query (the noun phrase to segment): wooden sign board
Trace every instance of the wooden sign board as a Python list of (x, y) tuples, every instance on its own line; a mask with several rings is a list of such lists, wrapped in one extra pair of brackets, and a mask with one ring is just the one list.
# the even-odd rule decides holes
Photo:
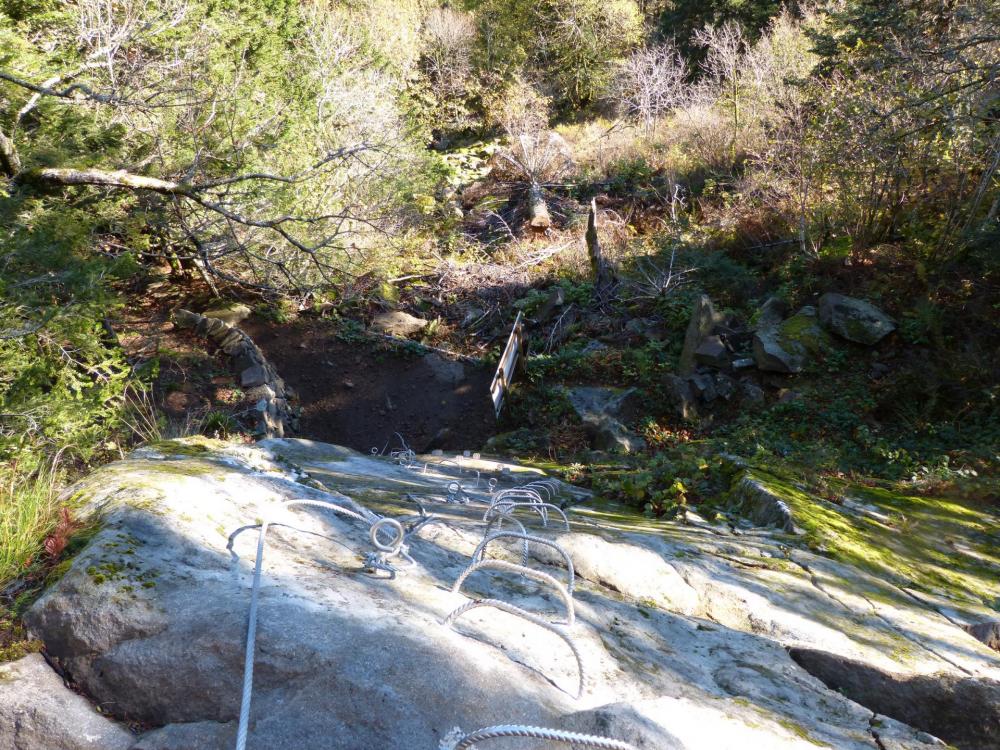
[(497, 370), (490, 387), (491, 396), (494, 404), (495, 412), (498, 419), (523, 346), (524, 334), (523, 314), (519, 312), (514, 323), (513, 328), (504, 350)]

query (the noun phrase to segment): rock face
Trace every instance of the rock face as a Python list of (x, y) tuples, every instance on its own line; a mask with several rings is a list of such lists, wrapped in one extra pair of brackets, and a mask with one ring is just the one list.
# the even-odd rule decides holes
[(737, 482), (734, 493), (744, 515), (759, 526), (772, 526), (788, 533), (798, 533), (792, 513), (786, 502), (768, 489), (766, 485), (748, 473)]
[(374, 331), (403, 338), (407, 338), (423, 331), (430, 322), (426, 320), (402, 311), (391, 311), (376, 315), (371, 326)]
[[(783, 532), (710, 524), (692, 517), (683, 523), (648, 521), (613, 508), (574, 506), (570, 529), (520, 513), (530, 531), (562, 546), (575, 565), (575, 624), (564, 627), (583, 664), (584, 691), (577, 699), (578, 666), (567, 643), (556, 633), (500, 610), (477, 607), (448, 627), (441, 622), (457, 607), (485, 597), (514, 603), (549, 622), (566, 622), (565, 602), (553, 586), (494, 569), (475, 572), (456, 594), (449, 590), (483, 537), (488, 477), (508, 488), (538, 475), (530, 470), (472, 457), (420, 458), (410, 466), (332, 446), (288, 439), (241, 446), (204, 441), (159, 443), (95, 473), (75, 489), (103, 516), (100, 529), (66, 574), (29, 609), (27, 626), (85, 693), (121, 716), (157, 727), (135, 740), (134, 750), (228, 747), (240, 704), (244, 642), (259, 518), (272, 522), (264, 559), (248, 747), (297, 750), (434, 749), (456, 725), (468, 731), (495, 724), (524, 723), (627, 739), (639, 750), (884, 748), (929, 749), (935, 743), (918, 709), (904, 725), (842, 695), (790, 658), (787, 647), (805, 648), (909, 678), (930, 676), (985, 684), (1000, 675), (1000, 656), (956, 625), (962, 605), (952, 600), (939, 608), (861, 570), (811, 551)], [(414, 563), (390, 578), (365, 572), (363, 558), (373, 550), (367, 524), (319, 507), (285, 505), (294, 498), (327, 501), (363, 513), (363, 506), (408, 523), (417, 517), (417, 500), (436, 518), (407, 538)], [(532, 542), (527, 564), (561, 582), (569, 576), (560, 551)], [(485, 557), (519, 562), (519, 544), (492, 541)], [(948, 739), (964, 750), (993, 748), (965, 737)], [(555, 500), (586, 500), (583, 492), (563, 486)], [(540, 742), (505, 746), (546, 750), (566, 746)], [(43, 750), (44, 742), (17, 750)]]
[(996, 620), (970, 624), (965, 627), (966, 631), (990, 648), (1000, 652), (1000, 620)]
[[(960, 739), (961, 746), (987, 748), (1000, 737), (1000, 682), (939, 675), (899, 676), (866, 664), (807, 649), (793, 649), (791, 655), (794, 660), (829, 687), (873, 708), (877, 714), (893, 716), (911, 722), (924, 723), (935, 735)], [(973, 706), (994, 708), (991, 710), (972, 710)]]
[(0, 746), (6, 750), (128, 750), (135, 739), (132, 734), (112, 721), (96, 712), (86, 699), (69, 690), (40, 654), (31, 654), (16, 662), (0, 665)]
[(826, 293), (819, 300), (819, 317), (823, 325), (836, 334), (850, 341), (867, 345), (874, 345), (897, 328), (894, 320), (876, 307), (866, 301), (833, 293)]

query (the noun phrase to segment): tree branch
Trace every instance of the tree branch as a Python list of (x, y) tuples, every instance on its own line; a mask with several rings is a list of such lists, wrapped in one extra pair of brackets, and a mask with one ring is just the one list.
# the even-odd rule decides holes
[[(111, 95), (95, 92), (86, 85), (81, 83), (74, 83), (63, 89), (54, 89), (44, 85), (39, 85), (0, 70), (0, 79), (5, 80), (11, 83), (39, 94), (72, 100), (80, 98), (88, 99), (102, 104), (123, 103), (123, 101)], [(77, 91), (81, 96), (77, 96)]]

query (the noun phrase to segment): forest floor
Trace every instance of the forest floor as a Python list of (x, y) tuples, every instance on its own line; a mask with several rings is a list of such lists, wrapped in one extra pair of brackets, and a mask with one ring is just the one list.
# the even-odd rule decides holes
[(301, 319), (285, 324), (245, 321), (242, 325), (298, 395), (302, 410), (298, 435), (351, 448), (364, 452), (389, 445), (389, 449), (400, 447), (397, 432), (414, 450), (423, 451), (438, 448), (450, 450), (478, 449), (496, 430), (496, 421), (488, 391), (495, 367), (455, 361), (440, 355), (379, 343), (360, 334), (347, 336), (335, 322), (322, 319)]

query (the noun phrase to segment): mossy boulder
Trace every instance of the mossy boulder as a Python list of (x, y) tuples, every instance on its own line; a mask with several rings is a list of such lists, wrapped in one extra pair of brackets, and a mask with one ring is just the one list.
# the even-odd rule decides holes
[(758, 368), (767, 371), (789, 373), (799, 373), (818, 357), (833, 343), (830, 336), (822, 329), (814, 307), (804, 307), (797, 313), (783, 322), (759, 328), (754, 336), (753, 345), (754, 358)]
[(895, 321), (889, 316), (869, 302), (839, 294), (827, 293), (820, 298), (819, 307), (819, 318), (822, 325), (839, 336), (853, 342), (868, 345), (874, 345), (897, 328)]

